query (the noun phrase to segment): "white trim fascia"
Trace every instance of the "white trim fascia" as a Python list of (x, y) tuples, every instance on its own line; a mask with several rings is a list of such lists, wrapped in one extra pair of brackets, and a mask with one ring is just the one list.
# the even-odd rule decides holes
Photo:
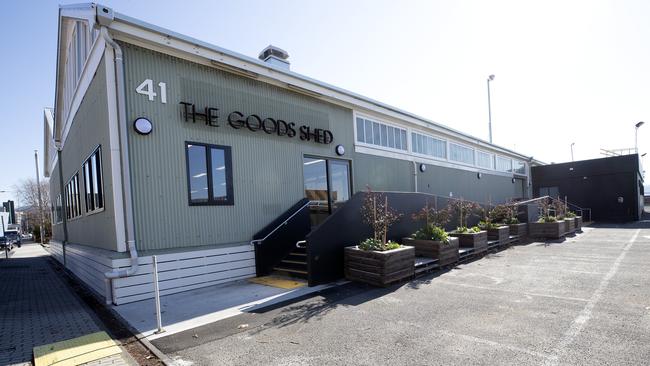
[[(354, 146), (367, 149), (364, 153), (373, 155), (393, 157), (404, 160), (414, 161), (418, 158), (430, 164), (443, 166), (451, 168), (458, 168), (473, 171), (481, 172), (503, 176), (512, 176), (512, 173), (497, 171), (495, 165), (492, 169), (481, 167), (476, 164), (476, 151), (480, 151), (492, 155), (493, 159), (500, 155), (496, 153), (480, 149), (454, 140), (446, 139), (438, 135), (433, 135), (423, 132), (422, 130), (394, 124), (373, 116), (353, 110), (353, 124)], [(368, 119), (375, 122), (400, 129), (405, 130), (407, 135), (407, 150), (403, 150), (357, 141), (356, 118), (358, 117)], [(413, 151), (412, 140), (412, 135), (413, 132), (428, 136), (445, 142), (447, 158), (440, 158), (418, 153)], [(474, 153), (474, 164), (470, 164), (454, 161), (449, 158), (451, 144), (467, 148), (472, 149)], [(411, 158), (399, 157), (405, 155)], [(432, 162), (438, 162), (438, 165)], [(496, 165), (496, 161), (492, 161)]]
[(104, 47), (106, 81), (108, 113), (109, 145), (108, 152), (110, 156), (111, 177), (113, 206), (113, 213), (117, 246), (117, 252), (127, 252), (126, 241), (125, 221), (123, 195), (122, 174), (120, 145), (116, 77), (115, 68), (114, 53), (113, 49), (109, 47)]
[(115, 19), (108, 27), (114, 32), (113, 36), (117, 39), (194, 62), (210, 66), (212, 61), (236, 68), (251, 72), (257, 75), (258, 80), (279, 86), (286, 89), (293, 90), (287, 86), (292, 85), (320, 95), (320, 99), (352, 109), (362, 109), (371, 113), (378, 113), (384, 116), (429, 129), (435, 130), (463, 141), (495, 150), (502, 153), (516, 156), (520, 158), (530, 159), (530, 157), (487, 142), (477, 138), (402, 110), (322, 82), (307, 77), (288, 70), (275, 68), (258, 60), (223, 49), (138, 20), (115, 12)]
[(55, 141), (58, 141), (61, 135), (62, 127), (59, 123), (66, 112), (62, 106), (63, 100), (63, 85), (65, 85), (65, 67), (68, 56), (69, 44), (72, 40), (71, 36), (74, 31), (74, 23), (77, 21), (87, 21), (88, 29), (93, 30), (96, 22), (95, 14), (96, 16), (95, 4), (91, 3), (82, 4), (60, 5), (58, 10), (57, 43), (57, 56), (56, 73), (55, 96), (55, 123), (53, 127), (54, 137)]
[(62, 149), (65, 144), (65, 142), (75, 116), (92, 81), (104, 55), (105, 41), (99, 36), (93, 44), (93, 47), (84, 65), (83, 71), (75, 90), (69, 111), (68, 111), (66, 120), (64, 122), (60, 141)]
[(512, 178), (514, 174), (501, 172), (493, 170), (487, 170), (482, 168), (465, 165), (460, 165), (427, 157), (417, 156), (410, 154), (404, 154), (387, 151), (378, 147), (355, 146), (355, 152), (358, 153), (396, 159), (437, 166), (473, 172), (479, 172), (492, 175)]
[(43, 162), (43, 175), (49, 178), (53, 167), (52, 161), (55, 159), (52, 155), (57, 155), (54, 153), (55, 149), (55, 144), (53, 138), (53, 133), (52, 131), (54, 119), (52, 113), (52, 108), (44, 108), (44, 131)]

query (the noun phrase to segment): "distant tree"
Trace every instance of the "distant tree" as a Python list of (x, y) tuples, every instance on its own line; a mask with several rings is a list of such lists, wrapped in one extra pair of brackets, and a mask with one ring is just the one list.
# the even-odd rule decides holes
[[(26, 215), (29, 223), (28, 230), (33, 231), (39, 231), (40, 220), (41, 220), (39, 211), (39, 187), (37, 184), (35, 179), (26, 179), (19, 182), (14, 188), (22, 206), (27, 206)], [(50, 209), (51, 205), (49, 185), (49, 180), (44, 180), (40, 182), (41, 200), (46, 237), (51, 231), (51, 218)], [(35, 240), (37, 240), (41, 237), (35, 236)]]
[[(31, 206), (37, 208), (39, 207), (38, 194), (38, 187), (35, 179), (23, 179), (19, 184), (15, 185), (14, 189), (17, 194), (22, 206)], [(44, 210), (50, 207), (49, 184), (49, 180), (44, 180), (40, 182), (40, 187), (42, 203)]]

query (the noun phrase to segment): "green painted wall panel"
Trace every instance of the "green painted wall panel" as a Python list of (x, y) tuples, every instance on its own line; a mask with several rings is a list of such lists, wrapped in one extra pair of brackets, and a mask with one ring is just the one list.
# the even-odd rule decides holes
[(362, 191), (369, 187), (373, 190), (378, 191), (413, 191), (413, 174), (412, 163), (409, 161), (376, 156), (367, 154), (355, 153), (353, 165), (355, 188), (356, 191)]
[[(62, 153), (63, 181), (64, 187), (75, 173), (79, 172), (79, 192), (85, 192), (82, 170), (82, 165), (86, 158), (94, 151), (97, 146), (101, 146), (104, 202), (105, 206), (103, 211), (91, 214), (85, 214), (85, 204), (83, 195), (80, 197), (83, 215), (67, 222), (69, 242), (117, 251), (113, 202), (113, 188), (111, 182), (112, 173), (109, 146), (108, 111), (105, 64), (105, 60), (102, 60), (94, 77), (72, 122)], [(55, 165), (50, 180), (51, 197), (54, 203), (59, 192), (58, 165)], [(59, 241), (63, 240), (63, 224), (54, 225), (54, 239)]]
[[(348, 151), (352, 151), (352, 111), (273, 86), (124, 43), (128, 117), (130, 122), (139, 117), (147, 117), (154, 123), (154, 130), (149, 136), (142, 136), (129, 129), (130, 158), (138, 249), (146, 250), (248, 242), (255, 233), (304, 196), (302, 173), (302, 155), (307, 154), (333, 157), (335, 144), (343, 144)], [(189, 206), (184, 141), (189, 141), (231, 146), (234, 190), (234, 206)], [(239, 111), (247, 115), (252, 114), (329, 129), (333, 132), (335, 143), (326, 145), (241, 129), (237, 130), (227, 125), (226, 118), (231, 111)], [(204, 122), (191, 123), (183, 121), (181, 101), (194, 103), (199, 109), (207, 106), (219, 108), (219, 127), (206, 126)], [(162, 104), (159, 98), (152, 102), (144, 95), (135, 93), (135, 88), (146, 79), (152, 79), (155, 85), (165, 81), (167, 88), (167, 104)]]
[[(448, 197), (451, 191), (454, 197), (462, 197), (466, 199), (481, 202), (501, 203), (514, 198), (522, 197), (522, 188), (520, 180), (516, 180), (516, 184), (512, 183), (511, 177), (483, 173), (481, 179), (477, 178), (477, 172), (450, 168), (428, 164), (425, 172), (418, 171), (418, 191)], [(367, 185), (373, 190), (400, 191), (414, 191), (413, 163), (410, 161), (357, 153), (354, 157), (354, 176), (356, 190), (364, 190)]]
[[(127, 114), (130, 122), (141, 116), (153, 121), (154, 129), (150, 135), (142, 136), (129, 129), (130, 158), (138, 249), (153, 250), (212, 245), (225, 245), (248, 242), (255, 233), (304, 196), (302, 156), (307, 155), (335, 157), (334, 149), (337, 144), (343, 144), (347, 152), (345, 157), (352, 160), (353, 191), (360, 191), (369, 186), (374, 190), (413, 191), (413, 165), (411, 161), (354, 153), (353, 115), (351, 110), (320, 101), (310, 97), (254, 80), (124, 43), (127, 95)], [(234, 206), (189, 206), (185, 154), (185, 141), (232, 146)], [(510, 177), (483, 173), (483, 179), (477, 179), (476, 172), (430, 165), (427, 172), (418, 172), (418, 191), (445, 196), (463, 197), (470, 200), (500, 202), (522, 195)], [(231, 111), (239, 111), (246, 115), (253, 114), (332, 130), (335, 142), (326, 145), (241, 129), (237, 130), (228, 125), (226, 118)], [(183, 120), (181, 101), (195, 104), (197, 108), (218, 107), (218, 127), (207, 126), (202, 120), (192, 123)], [(135, 89), (146, 79), (152, 79), (156, 93), (160, 93), (157, 83), (166, 82), (167, 103), (162, 103), (158, 94), (153, 102), (145, 95), (136, 93)]]

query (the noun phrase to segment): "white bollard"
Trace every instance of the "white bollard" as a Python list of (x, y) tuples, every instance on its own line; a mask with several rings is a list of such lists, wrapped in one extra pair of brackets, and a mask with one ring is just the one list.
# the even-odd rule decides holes
[(162, 327), (161, 311), (160, 300), (159, 286), (158, 281), (157, 258), (156, 256), (153, 256), (153, 281), (154, 287), (155, 305), (156, 309), (157, 327), (156, 334), (161, 333), (165, 331)]

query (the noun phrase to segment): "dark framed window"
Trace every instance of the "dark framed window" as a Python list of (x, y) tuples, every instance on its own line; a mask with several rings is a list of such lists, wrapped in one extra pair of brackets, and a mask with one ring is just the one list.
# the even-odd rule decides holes
[(89, 213), (100, 210), (104, 208), (103, 189), (102, 164), (101, 159), (101, 146), (99, 146), (88, 158), (82, 165), (82, 169), (84, 178), (85, 208), (86, 213)]
[(55, 223), (61, 223), (63, 219), (62, 208), (62, 198), (60, 193), (56, 198), (56, 204), (54, 208)]
[(187, 172), (188, 188), (188, 201), (190, 205), (234, 205), (232, 177), (232, 166), (231, 147), (191, 142), (186, 142), (185, 145)]
[(66, 215), (67, 219), (71, 219), (76, 217), (81, 216), (82, 212), (81, 207), (79, 189), (79, 176), (76, 172), (73, 177), (69, 180), (65, 187), (66, 205)]

